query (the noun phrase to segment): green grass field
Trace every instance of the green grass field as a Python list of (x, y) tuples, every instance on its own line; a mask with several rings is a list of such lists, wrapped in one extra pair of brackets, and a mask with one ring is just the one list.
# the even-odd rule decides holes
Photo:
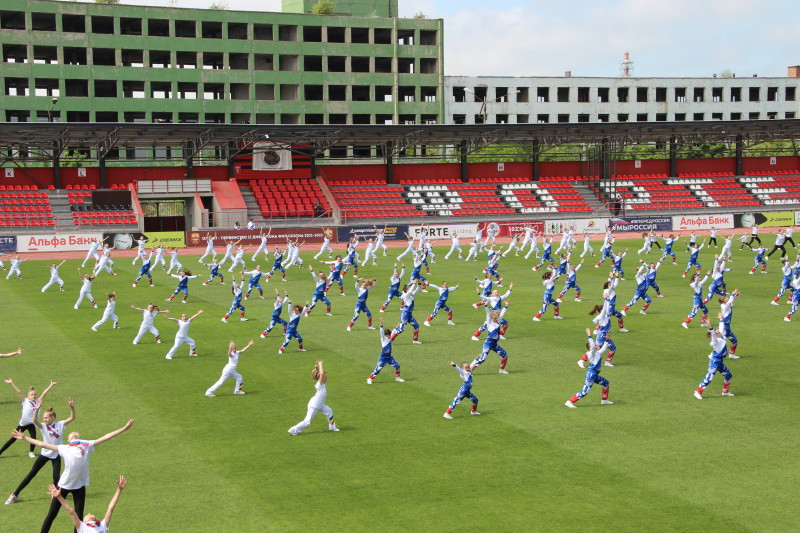
[[(584, 372), (575, 363), (584, 350), (584, 329), (591, 325), (588, 310), (599, 300), (610, 263), (597, 270), (589, 262), (578, 276), (583, 302), (574, 303), (570, 292), (561, 307), (564, 320), (530, 321), (541, 302), (541, 278), (522, 257), (506, 257), (500, 272), (515, 284), (508, 316), (509, 375), (498, 375), (495, 353), (475, 373), (473, 388), (484, 416), (470, 417), (468, 402), (457, 407), (452, 421), (441, 417), (461, 382), (447, 361), (470, 361), (482, 345), (469, 339), (486, 315), (470, 306), (476, 299), (472, 277), (481, 273), (484, 262), (442, 261), (431, 266), (430, 282), (462, 283), (451, 299), (456, 327), (448, 326), (445, 313), (420, 332), (421, 346), (412, 345), (410, 328), (393, 343), (406, 383), (395, 383), (388, 367), (371, 387), (364, 382), (380, 353), (380, 340), (361, 317), (351, 333), (345, 331), (355, 299), (351, 280), (342, 298), (332, 288), (333, 318), (319, 308), (299, 324), (308, 352), (298, 353), (295, 340), (282, 356), (277, 353), (282, 337), (277, 329), (265, 340), (257, 338), (269, 319), (272, 289), (288, 289), (295, 302), (305, 302), (314, 290), (307, 270), (292, 269), (285, 284), (276, 280), (264, 285), (268, 299), (245, 302), (250, 322), (219, 322), (231, 302), (230, 285), (203, 286), (193, 279), (188, 305), (163, 303), (176, 284), (157, 269), (154, 288), (130, 286), (137, 270), (126, 258), (117, 258), (117, 278), (102, 273), (92, 288), (102, 308), (73, 310), (79, 287), (75, 259), (62, 266), (67, 292), (39, 293), (48, 276), (42, 260), (23, 263), (23, 280), (0, 280), (3, 353), (23, 346), (25, 354), (0, 361), (0, 377), (11, 378), (24, 390), (34, 384), (41, 392), (51, 378), (60, 382), (45, 400), (63, 419), (68, 413), (66, 396), (75, 397), (78, 418), (69, 428), (93, 439), (136, 418), (134, 429), (99, 447), (92, 459), (86, 509), (102, 516), (120, 473), (130, 478), (111, 524), (115, 531), (426, 530), (651, 531), (655, 530), (796, 531), (799, 523), (788, 499), (800, 482), (797, 418), (797, 324), (782, 321), (790, 306), (770, 306), (782, 278), (774, 255), (767, 275), (748, 275), (753, 253), (736, 251), (727, 286), (742, 291), (734, 312), (733, 329), (740, 339), (739, 360), (730, 362), (735, 398), (720, 397), (722, 378), (717, 376), (700, 402), (691, 395), (707, 369), (708, 344), (697, 317), (688, 331), (679, 326), (691, 307), (691, 290), (680, 274), (688, 256), (678, 242), (679, 266), (663, 265), (657, 279), (666, 298), (655, 299), (647, 317), (638, 315), (638, 303), (625, 322), (631, 333), (612, 333), (618, 348), (614, 368), (604, 368), (615, 406), (601, 406), (598, 386), (571, 411), (563, 402), (582, 388)], [(189, 359), (185, 345), (171, 362), (164, 359), (177, 327), (171, 321), (156, 319), (165, 342), (157, 346), (150, 335), (138, 346), (130, 345), (142, 318), (129, 304), (143, 307), (151, 301), (179, 312), (207, 311), (190, 328), (201, 357)], [(44, 491), (50, 476), (44, 469), (13, 505), (0, 507), (0, 531), (37, 531), (50, 503)], [(329, 374), (328, 399), (342, 432), (330, 433), (320, 415), (300, 437), (290, 437), (286, 430), (304, 417), (314, 384), (308, 375), (316, 359), (324, 359)], [(252, 337), (257, 343), (239, 362), (247, 396), (234, 396), (230, 380), (210, 399), (203, 395), (225, 366), (227, 341), (245, 342)], [(15, 443), (0, 459), (0, 497), (10, 494), (32, 465), (25, 444)], [(373, 313), (393, 326), (398, 318), (397, 300), (380, 316), (393, 257), (386, 257), (379, 267), (364, 267), (360, 273), (380, 280), (368, 301)], [(89, 328), (102, 314), (103, 291), (117, 290), (121, 330), (113, 330), (109, 321), (95, 334)], [(18, 421), (20, 408), (12, 388), (0, 382), (0, 419), (8, 435)], [(618, 288), (620, 308), (632, 297), (639, 239), (619, 243), (632, 249), (624, 264), (629, 279)], [(435, 303), (435, 291), (417, 296), (415, 315), (421, 324)], [(53, 531), (68, 531), (69, 519), (62, 511)], [(703, 249), (699, 261), (709, 268), (713, 253)], [(195, 271), (197, 257), (185, 256), (183, 265)]]

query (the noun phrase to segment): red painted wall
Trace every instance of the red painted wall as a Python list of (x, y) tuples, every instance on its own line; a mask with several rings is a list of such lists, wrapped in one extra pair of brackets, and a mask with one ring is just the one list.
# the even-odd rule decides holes
[(678, 159), (676, 163), (677, 171), (679, 175), (683, 173), (714, 172), (725, 172), (735, 174), (735, 158), (711, 158), (709, 159)]
[(654, 159), (652, 160), (641, 160), (641, 168), (635, 168), (635, 160), (622, 160), (615, 162), (617, 175), (669, 174), (669, 160)]
[(454, 163), (432, 163), (428, 164), (397, 164), (393, 166), (394, 176), (394, 180), (397, 184), (401, 180), (416, 180), (439, 179), (456, 179), (460, 180), (461, 175), (460, 164)]
[(579, 176), (581, 173), (581, 166), (580, 162), (571, 161), (567, 162), (542, 162), (539, 166), (539, 173), (541, 178), (568, 176)]
[(319, 165), (317, 168), (317, 176), (332, 182), (345, 181), (379, 180), (386, 181), (386, 169), (385, 165), (379, 164), (371, 164), (369, 165)]
[(755, 157), (743, 159), (743, 172), (773, 172), (783, 170), (788, 170), (795, 171), (800, 169), (800, 157), (787, 156), (785, 157), (776, 157), (776, 165), (770, 165), (770, 157)]

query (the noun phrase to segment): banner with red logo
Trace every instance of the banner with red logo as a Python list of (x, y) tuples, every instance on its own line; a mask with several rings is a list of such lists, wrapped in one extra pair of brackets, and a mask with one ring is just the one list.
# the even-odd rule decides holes
[(288, 239), (308, 243), (321, 243), (323, 239), (323, 232), (321, 228), (277, 228), (257, 230), (234, 230), (230, 229), (214, 231), (200, 230), (187, 232), (187, 245), (194, 247), (200, 246), (204, 247), (209, 236), (213, 238), (216, 246), (224, 246), (223, 240), (241, 241), (244, 246), (260, 246), (262, 235), (271, 234), (267, 241), (267, 245), (284, 245)]

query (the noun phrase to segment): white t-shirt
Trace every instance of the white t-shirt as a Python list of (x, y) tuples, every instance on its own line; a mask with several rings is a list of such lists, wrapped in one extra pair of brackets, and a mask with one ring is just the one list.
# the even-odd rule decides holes
[[(42, 422), (38, 424), (39, 429), (41, 430), (43, 442), (58, 446), (63, 444), (63, 435), (66, 429), (66, 424), (62, 421), (57, 421), (50, 425), (49, 426)], [(58, 456), (58, 452), (43, 447), (40, 455), (53, 459)]]
[(327, 394), (326, 385), (318, 381), (315, 384), (316, 394), (309, 400), (308, 405), (309, 408), (313, 408), (320, 409), (325, 403), (326, 398)]
[(238, 364), (241, 351), (235, 351), (231, 353), (230, 352), (228, 362), (226, 366), (226, 370), (235, 370)]
[(188, 331), (190, 324), (191, 320), (187, 319), (186, 321), (180, 320), (177, 321), (178, 327), (178, 332), (176, 333), (176, 337), (185, 337), (188, 335)]
[(89, 485), (89, 459), (90, 455), (94, 450), (94, 441), (89, 441), (75, 440), (66, 445), (58, 445), (58, 454), (64, 459), (64, 469), (57, 485), (61, 488), (71, 490), (77, 489)]
[(19, 425), (22, 426), (33, 424), (33, 415), (35, 407), (35, 403), (27, 398), (22, 401), (22, 411), (20, 420)]
[(159, 311), (153, 310), (152, 312), (145, 309), (143, 313), (143, 319), (142, 326), (153, 326), (154, 319), (157, 315)]
[(92, 284), (92, 280), (84, 277), (82, 281), (83, 285), (81, 289), (81, 292), (90, 292)]
[(104, 519), (103, 521), (87, 524), (81, 521), (78, 533), (108, 533), (108, 527)]

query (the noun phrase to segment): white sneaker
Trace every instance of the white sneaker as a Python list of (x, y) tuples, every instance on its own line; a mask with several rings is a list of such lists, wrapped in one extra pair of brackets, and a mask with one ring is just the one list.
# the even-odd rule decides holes
[(298, 434), (297, 430), (293, 427), (288, 430), (288, 433), (293, 436), (297, 436)]
[(33, 452), (29, 452), (29, 454), (28, 454), (30, 458), (34, 459), (36, 458), (36, 454)]
[(303, 348), (299, 348), (298, 351), (302, 352), (306, 352), (307, 350)]
[(682, 327), (688, 330), (689, 328), (688, 323), (684, 322), (682, 323)]
[(91, 330), (95, 332), (99, 331), (94, 327), (92, 327)]
[(479, 416), (483, 413), (481, 413), (477, 411), (470, 411), (470, 414), (474, 416)]
[(619, 329), (619, 332), (629, 332), (629, 330), (625, 328), (621, 328), (623, 329)]
[(721, 394), (722, 396), (733, 397), (736, 395), (728, 391), (723, 391)]
[(399, 382), (402, 383), (406, 381), (404, 379), (399, 377), (400, 376), (396, 376), (395, 379), (396, 382)]
[(447, 324), (453, 326), (457, 325), (451, 320), (448, 320)]
[(330, 312), (326, 313), (326, 316), (332, 316), (332, 313), (328, 313)]
[(426, 320), (426, 321), (423, 322), (423, 325), (429, 327), (430, 327), (430, 322)]
[(374, 330), (377, 329), (373, 326), (370, 326), (366, 329), (370, 330)]
[(261, 335), (260, 333), (260, 338), (265, 339), (266, 339), (266, 336), (263, 332)]
[(234, 394), (238, 395), (242, 395), (246, 394), (246, 392), (242, 390), (238, 390), (234, 391)]
[(644, 315), (646, 316), (647, 314), (644, 310), (640, 310), (639, 313), (639, 314)]
[(415, 340), (411, 342), (413, 343), (411, 344), (415, 344), (420, 345), (422, 344), (421, 341)]
[(620, 310), (621, 315), (623, 316), (627, 316), (627, 314), (625, 310)]
[(250, 320), (248, 319), (243, 317), (239, 319), (241, 320), (239, 321), (244, 322)]
[(185, 304), (188, 302), (185, 300), (181, 300), (182, 305), (183, 304)]
[(198, 357), (198, 355), (196, 351), (191, 351), (193, 352), (190, 352), (189, 356), (192, 357)]
[(733, 354), (729, 354), (728, 358), (729, 357), (731, 359), (740, 359), (740, 356)]
[(539, 318), (535, 316), (532, 319), (532, 321), (540, 322), (540, 318)]
[(380, 313), (384, 313), (385, 311), (384, 309), (380, 309), (379, 311)]
[(73, 307), (76, 311), (78, 308), (78, 306), (76, 305)]
[(585, 363), (583, 359), (581, 359), (577, 361), (578, 366), (581, 368), (585, 368)]
[(335, 432), (339, 432), (341, 430), (333, 426), (329, 426), (329, 431)]
[(614, 403), (614, 402), (607, 400), (601, 400), (601, 405), (613, 405)]
[[(779, 306), (777, 305), (779, 305), (778, 302), (777, 302), (773, 300), (771, 303), (771, 305)], [(76, 308), (77, 310), (77, 307)]]
[(662, 298), (665, 297), (661, 294), (658, 294), (657, 296), (658, 298)]
[(205, 396), (210, 397), (215, 397), (215, 394), (212, 393), (207, 391), (206, 393), (205, 391)]
[(578, 298), (575, 298), (574, 301), (577, 302), (582, 302), (582, 300)]
[(562, 299), (560, 297), (556, 299), (556, 302), (561, 303), (562, 303)]
[(16, 495), (12, 494), (11, 494), (5, 502), (5, 505), (10, 505), (14, 503), (16, 501), (17, 497)]
[(510, 373), (506, 370), (501, 368), (500, 370), (499, 368), (499, 374), (506, 374)]
[(480, 340), (479, 337), (475, 336), (473, 336), (472, 335), (471, 340), (475, 341), (479, 341)]
[(170, 355), (166, 355), (165, 358), (169, 360), (172, 360), (172, 356)]
[(568, 400), (567, 400), (564, 405), (570, 408), (577, 408), (577, 407), (572, 401)]
[(703, 398), (702, 394), (700, 392), (696, 391), (694, 393), (695, 398), (699, 399), (697, 400), (702, 400)]
[(348, 332), (352, 331), (351, 327), (349, 326), (348, 325), (347, 330)]
[(561, 316), (554, 316), (553, 318), (557, 320), (560, 320), (564, 318)]
[(449, 413), (445, 412), (443, 415), (443, 418), (451, 420), (453, 418)]
[(367, 378), (366, 383), (371, 385), (372, 383), (373, 385), (373, 381), (372, 378)]
[(226, 323), (228, 323), (226, 318), (224, 316), (222, 319), (221, 317), (221, 322)]
[(610, 367), (614, 367), (616, 365), (613, 365), (610, 361), (606, 360), (605, 362), (604, 360), (604, 366)]
[(784, 317), (784, 321), (789, 322), (791, 322), (791, 319), (788, 317)]

